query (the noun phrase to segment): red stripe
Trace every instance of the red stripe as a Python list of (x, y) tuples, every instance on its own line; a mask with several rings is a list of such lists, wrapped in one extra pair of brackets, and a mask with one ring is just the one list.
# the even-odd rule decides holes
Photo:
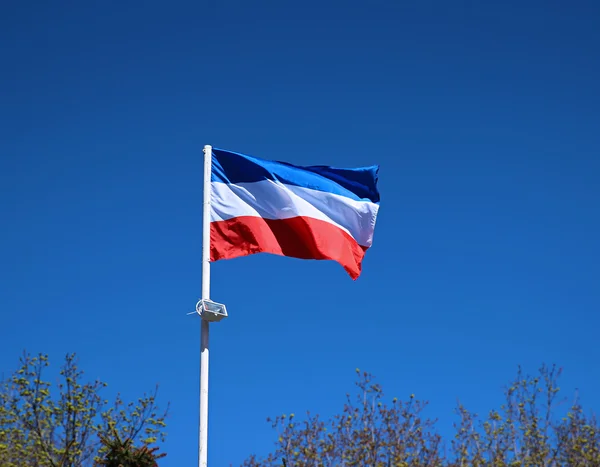
[(281, 220), (272, 220), (249, 216), (242, 216), (224, 221), (218, 221), (210, 223), (211, 251), (211, 261), (227, 259), (259, 253), (267, 253), (303, 259), (334, 260), (341, 264), (353, 279), (357, 279), (361, 271), (361, 263), (367, 248), (359, 245), (349, 234), (332, 224), (324, 221), (308, 217), (297, 217)]

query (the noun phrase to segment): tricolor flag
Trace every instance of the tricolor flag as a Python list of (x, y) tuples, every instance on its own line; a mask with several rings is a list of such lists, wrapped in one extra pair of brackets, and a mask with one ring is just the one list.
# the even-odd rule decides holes
[(233, 258), (262, 252), (303, 259), (334, 260), (341, 264), (354, 280), (360, 275), (362, 260), (367, 249), (371, 246), (380, 199), (377, 188), (378, 166), (348, 169), (323, 166), (300, 167), (286, 163), (267, 160), (213, 148), (211, 179), (211, 209), (210, 222), (211, 261)]

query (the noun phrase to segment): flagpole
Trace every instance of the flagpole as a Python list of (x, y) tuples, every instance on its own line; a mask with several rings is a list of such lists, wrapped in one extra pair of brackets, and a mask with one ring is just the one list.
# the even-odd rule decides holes
[[(209, 360), (209, 321), (200, 318), (201, 326), (200, 376), (199, 427), (199, 467), (207, 467), (208, 429), (208, 392)], [(204, 151), (203, 199), (202, 249), (202, 300), (210, 300), (210, 206), (211, 176), (212, 146), (205, 144)]]

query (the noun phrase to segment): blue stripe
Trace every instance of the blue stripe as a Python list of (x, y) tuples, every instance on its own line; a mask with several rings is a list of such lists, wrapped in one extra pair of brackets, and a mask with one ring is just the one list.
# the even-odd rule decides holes
[(336, 168), (325, 166), (297, 166), (283, 162), (265, 160), (250, 156), (214, 148), (212, 158), (212, 170), (211, 181), (230, 184), (256, 182), (263, 180), (273, 180), (284, 184), (293, 185), (336, 194), (356, 200), (368, 200), (374, 203), (379, 203), (380, 198), (377, 186), (379, 166), (375, 166), (359, 168)]

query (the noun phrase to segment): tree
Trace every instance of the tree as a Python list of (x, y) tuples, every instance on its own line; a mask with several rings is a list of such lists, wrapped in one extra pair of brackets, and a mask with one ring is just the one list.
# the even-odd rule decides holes
[(107, 467), (154, 467), (158, 465), (156, 460), (167, 454), (157, 454), (158, 447), (149, 448), (146, 444), (137, 448), (133, 446), (133, 439), (129, 437), (123, 440), (116, 429), (111, 428), (111, 436), (99, 435), (102, 443), (105, 448), (105, 452), (98, 464)]
[[(10, 377), (0, 383), (0, 466), (5, 467), (81, 467), (95, 464), (106, 465), (106, 460), (116, 446), (116, 440), (123, 440), (131, 451), (142, 449), (152, 454), (155, 458), (156, 444), (164, 439), (164, 433), (166, 412), (159, 413), (156, 404), (156, 392), (142, 397), (135, 403), (125, 404), (119, 395), (111, 405), (99, 394), (106, 384), (99, 381), (83, 382), (83, 373), (78, 367), (75, 354), (68, 354), (60, 371), (60, 379), (53, 390), (51, 383), (43, 380), (44, 369), (49, 366), (48, 356), (41, 354), (34, 357), (26, 353), (20, 359), (20, 368)], [(148, 463), (144, 464), (123, 464), (123, 467), (140, 467), (157, 465)], [(137, 443), (141, 448), (133, 447)]]
[(427, 404), (411, 396), (404, 403), (395, 398), (389, 403), (385, 403), (380, 385), (374, 383), (371, 375), (358, 370), (357, 393), (354, 399), (347, 395), (347, 401), (340, 413), (329, 420), (324, 421), (317, 415), (308, 414), (302, 422), (297, 422), (294, 414), (280, 416), (268, 421), (279, 432), (274, 451), (262, 460), (253, 455), (244, 462), (244, 467), (460, 467), (525, 467), (600, 466), (600, 429), (594, 417), (585, 414), (576, 398), (564, 418), (558, 418), (555, 410), (559, 389), (557, 385), (560, 370), (543, 366), (535, 377), (525, 376), (519, 371), (516, 378), (505, 391), (506, 402), (497, 410), (492, 410), (482, 421), (460, 404), (457, 409), (458, 421), (455, 425), (455, 436), (448, 445), (435, 430), (435, 421), (424, 417), (422, 413)]

